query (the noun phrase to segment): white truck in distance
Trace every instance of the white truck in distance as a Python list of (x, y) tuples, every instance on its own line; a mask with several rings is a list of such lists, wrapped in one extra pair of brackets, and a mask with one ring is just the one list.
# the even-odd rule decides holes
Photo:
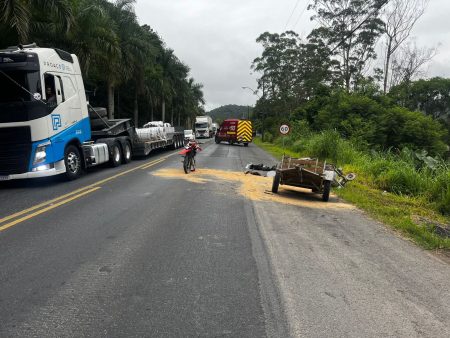
[(198, 116), (196, 117), (195, 126), (195, 134), (196, 138), (209, 138), (213, 136), (212, 118), (209, 116)]
[(65, 173), (68, 179), (76, 179), (89, 167), (109, 162), (112, 167), (131, 161), (133, 155), (142, 156), (148, 155), (153, 149), (170, 147), (174, 148), (183, 147), (183, 133), (176, 132), (168, 126), (163, 125), (164, 131), (163, 137), (141, 139), (129, 119), (121, 119), (107, 120), (105, 108), (88, 108), (83, 81), (78, 59), (75, 55), (58, 49), (39, 48), (35, 44), (0, 50), (0, 180), (9, 180), (50, 176)]
[(213, 123), (212, 126), (213, 132), (215, 135), (218, 129), (219, 129), (219, 125), (217, 123)]

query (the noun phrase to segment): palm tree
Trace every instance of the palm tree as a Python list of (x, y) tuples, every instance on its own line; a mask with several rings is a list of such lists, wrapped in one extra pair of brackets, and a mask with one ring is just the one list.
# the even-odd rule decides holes
[(0, 0), (0, 23), (8, 29), (14, 34), (16, 42), (23, 44), (28, 42), (30, 34), (30, 30), (38, 27), (41, 23), (40, 19), (44, 18), (47, 19), (51, 17), (55, 18), (55, 22), (64, 27), (64, 32), (67, 32), (73, 22), (73, 18), (70, 3), (65, 0)]

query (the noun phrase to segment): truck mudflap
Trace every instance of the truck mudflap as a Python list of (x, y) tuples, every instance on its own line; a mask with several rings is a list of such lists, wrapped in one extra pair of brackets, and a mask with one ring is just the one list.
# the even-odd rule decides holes
[(252, 141), (252, 125), (250, 121), (241, 120), (238, 124), (236, 137), (239, 142), (242, 142), (247, 143)]

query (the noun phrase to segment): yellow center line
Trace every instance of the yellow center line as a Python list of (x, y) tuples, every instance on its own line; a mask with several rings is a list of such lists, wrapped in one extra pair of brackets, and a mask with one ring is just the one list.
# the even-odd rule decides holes
[(148, 168), (159, 163), (163, 162), (166, 159), (161, 159), (157, 161), (155, 161), (142, 167), (140, 167), (140, 169), (144, 169), (143, 170)]
[[(124, 171), (117, 174), (91, 184), (55, 198), (15, 213), (0, 219), (0, 224), (5, 222), (49, 205), (52, 207), (39, 210), (38, 215), (40, 214), (42, 210), (46, 210), (45, 211), (53, 209), (53, 206), (58, 206), (66, 203), (76, 198), (70, 198), (66, 200), (64, 199), (69, 197), (82, 192), (86, 190), (92, 189), (88, 192), (95, 191), (91, 188), (95, 188), (100, 185), (110, 181), (124, 175), (137, 170), (145, 167), (145, 169), (162, 162), (174, 154), (169, 155), (152, 161)], [(8, 228), (13, 225), (18, 224), (14, 221), (0, 227), (0, 231), (4, 230), (5, 225)], [(36, 213), (33, 213), (31, 217), (25, 219), (28, 219), (35, 216)], [(77, 198), (85, 194), (80, 194), (75, 197)], [(62, 202), (57, 202), (62, 200)]]
[(33, 213), (27, 215), (21, 218), (15, 220), (2, 226), (0, 226), (0, 232), (1, 232), (17, 224), (27, 220), (55, 208), (81, 197), (97, 190), (101, 188), (102, 187), (96, 187), (89, 190), (80, 193), (67, 199), (51, 205), (43, 209), (37, 211)]

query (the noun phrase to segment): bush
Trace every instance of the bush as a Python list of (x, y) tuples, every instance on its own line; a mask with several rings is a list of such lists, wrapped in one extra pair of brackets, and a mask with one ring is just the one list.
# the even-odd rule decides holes
[(311, 137), (307, 143), (306, 150), (309, 156), (316, 157), (320, 159), (329, 159), (333, 161), (333, 162), (337, 162), (338, 154), (338, 150), (337, 143), (341, 138), (338, 132), (330, 130), (315, 135)]
[(296, 141), (295, 141), (293, 145), (292, 146), (292, 150), (298, 153), (304, 153), (306, 148), (306, 145), (304, 140), (300, 139)]
[(438, 210), (444, 214), (450, 214), (450, 171), (448, 168), (446, 171), (442, 171), (436, 178), (433, 183), (431, 190), (431, 200), (436, 202)]
[(316, 157), (322, 160), (331, 160), (333, 163), (341, 165), (355, 163), (362, 155), (351, 142), (343, 139), (337, 131), (330, 130), (310, 136), (310, 138), (304, 142), (304, 145), (300, 144), (296, 144), (294, 150), (303, 152), (312, 157)]
[(373, 180), (382, 174), (391, 169), (395, 167), (395, 161), (390, 154), (384, 154), (376, 152), (372, 152), (372, 156), (367, 156), (365, 161), (360, 164), (361, 170), (373, 179)]
[(432, 182), (428, 176), (423, 174), (407, 163), (403, 162), (398, 162), (395, 166), (390, 168), (374, 179), (377, 185), (381, 189), (399, 194), (404, 194), (412, 196), (417, 196), (422, 194), (429, 190)]
[(271, 143), (273, 140), (273, 135), (269, 132), (264, 132), (263, 142), (267, 142)]

